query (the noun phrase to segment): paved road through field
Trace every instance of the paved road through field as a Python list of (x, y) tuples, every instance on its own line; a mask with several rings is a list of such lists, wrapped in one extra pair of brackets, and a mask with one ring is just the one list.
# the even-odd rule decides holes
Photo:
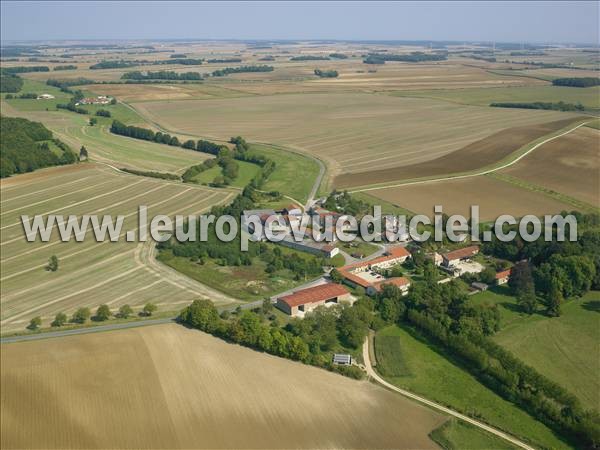
[(368, 376), (375, 381), (383, 386), (404, 396), (417, 401), (444, 413), (452, 416), (484, 430), (509, 442), (514, 445), (527, 450), (534, 450), (534, 448), (506, 433), (492, 427), (439, 404), (400, 388), (388, 382), (378, 375), (376, 371), (372, 368), (369, 349), (369, 341), (373, 339), (373, 333), (370, 333), (363, 345), (363, 357), (364, 363)]

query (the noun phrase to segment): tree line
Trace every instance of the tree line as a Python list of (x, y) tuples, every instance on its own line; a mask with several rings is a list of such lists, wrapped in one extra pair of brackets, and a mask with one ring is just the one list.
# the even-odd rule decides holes
[(490, 104), (491, 107), (511, 108), (530, 109), (550, 110), (565, 111), (584, 111), (584, 107), (581, 103), (573, 104), (560, 101), (558, 102), (495, 102)]
[(0, 70), (0, 92), (5, 93), (15, 93), (19, 92), (22, 88), (24, 83), (22, 78), (14, 74), (6, 73), (2, 70)]
[(226, 68), (213, 71), (212, 74), (213, 77), (220, 77), (225, 76), (230, 74), (241, 73), (264, 72), (270, 72), (274, 70), (274, 66), (262, 65), (253, 65), (249, 66), (243, 66), (232, 68)]
[(240, 58), (226, 58), (222, 59), (211, 59), (207, 60), (207, 63), (237, 63), (242, 62), (242, 59)]
[[(33, 122), (26, 119), (0, 116), (0, 177), (2, 178), (17, 174), (29, 172), (43, 167), (70, 164), (78, 161), (77, 155), (65, 144), (58, 140), (53, 138), (52, 132), (38, 122)], [(62, 150), (62, 155), (58, 156), (50, 149), (48, 142), (52, 142)]]
[(330, 57), (326, 56), (324, 56), (302, 55), (304, 56), (298, 56), (292, 57), (291, 56), (290, 61), (315, 61), (326, 60), (330, 60)]
[(53, 68), (54, 71), (77, 70), (77, 66), (75, 65), (58, 65)]
[[(179, 316), (180, 321), (190, 326), (226, 340), (275, 355), (320, 367), (359, 379), (363, 377), (363, 372), (357, 367), (332, 365), (330, 354), (339, 344), (339, 340), (350, 336), (355, 339), (347, 345), (358, 349), (366, 335), (368, 326), (365, 320), (369, 312), (356, 307), (318, 308), (303, 320), (293, 319), (287, 327), (278, 326), (275, 316), (271, 316), (271, 324), (265, 323), (264, 318), (273, 307), (267, 298), (261, 307), (254, 311), (240, 311), (232, 317), (228, 314), (219, 315), (211, 300), (197, 300), (183, 310)], [(358, 342), (358, 346), (354, 346), (354, 341)]]
[(195, 81), (202, 80), (201, 74), (197, 72), (190, 72), (180, 73), (172, 71), (154, 71), (156, 72), (149, 71), (147, 72), (135, 71), (124, 73), (121, 77), (121, 79), (128, 80), (173, 80), (177, 81), (186, 80), (191, 80)]
[(2, 72), (12, 74), (24, 73), (37, 72), (49, 72), (50, 70), (48, 66), (14, 66), (12, 67), (1, 68)]
[(372, 53), (367, 55), (367, 57), (362, 61), (367, 64), (383, 64), (387, 61), (412, 62), (441, 61), (447, 60), (448, 55), (446, 52), (442, 53), (433, 53), (413, 52), (410, 54), (402, 55), (382, 53)]

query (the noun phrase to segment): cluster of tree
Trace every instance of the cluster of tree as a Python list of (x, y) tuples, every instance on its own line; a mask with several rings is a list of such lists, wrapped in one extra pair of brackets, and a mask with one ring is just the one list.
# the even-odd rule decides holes
[(90, 66), (89, 69), (93, 70), (110, 69), (116, 69), (132, 67), (140, 64), (136, 61), (118, 60), (112, 60), (110, 61), (101, 61), (97, 63)]
[(497, 62), (497, 58), (492, 56), (487, 56), (471, 55), (467, 55), (464, 57), (472, 58), (470, 59), (480, 60), (493, 63), (496, 62)]
[(178, 182), (182, 178), (178, 175), (170, 173), (159, 172), (153, 171), (142, 171), (133, 169), (125, 168), (121, 168), (120, 170), (128, 173), (140, 176), (170, 180), (177, 180)]
[(569, 103), (565, 103), (561, 101), (557, 102), (497, 102), (489, 104), (492, 107), (512, 108), (529, 109), (554, 110), (563, 111), (584, 111), (584, 106), (580, 103), (575, 104)]
[(133, 72), (128, 72), (122, 75), (120, 79), (131, 80), (173, 80), (178, 81), (187, 80), (191, 80), (195, 81), (202, 80), (201, 74), (197, 72), (191, 72), (179, 73), (172, 71), (158, 71), (154, 72), (150, 71), (146, 72), (136, 71), (131, 71)]
[(332, 364), (330, 359), (323, 352), (332, 350), (338, 341), (337, 334), (354, 335), (353, 328), (362, 328), (358, 334), (366, 333), (366, 324), (362, 322), (353, 308), (346, 308), (340, 311), (331, 309), (319, 308), (304, 321), (298, 321), (285, 328), (278, 327), (276, 322), (267, 325), (263, 319), (265, 311), (272, 307), (267, 299), (261, 312), (247, 310), (226, 319), (221, 318), (210, 300), (196, 300), (181, 312), (179, 320), (188, 325), (227, 340), (278, 356), (295, 360), (336, 371), (355, 378), (362, 378), (363, 374), (359, 368), (355, 367), (340, 368)]
[(181, 146), (180, 142), (176, 136), (172, 136), (166, 133), (156, 132), (142, 127), (130, 126), (124, 124), (117, 120), (113, 120), (110, 130), (112, 133), (137, 139), (145, 140), (175, 146)]
[(2, 69), (0, 72), (0, 92), (5, 93), (14, 93), (18, 92), (22, 89), (23, 83), (23, 79), (14, 74), (6, 73)]
[(368, 55), (363, 62), (369, 64), (382, 64), (386, 61), (415, 62), (438, 61), (447, 60), (447, 53), (433, 53), (413, 52), (410, 54), (400, 55), (384, 53), (373, 53)]
[(341, 53), (333, 53), (329, 54), (329, 57), (335, 59), (347, 59), (348, 57), (348, 55)]
[(59, 88), (62, 92), (72, 93), (71, 87), (96, 83), (92, 80), (81, 77), (73, 79), (48, 79), (46, 82), (47, 85)]
[(371, 206), (367, 203), (351, 196), (351, 194), (346, 191), (340, 192), (334, 189), (326, 199), (323, 205), (324, 208), (331, 211), (358, 217), (371, 213)]
[(584, 88), (589, 87), (596, 86), (600, 85), (600, 77), (572, 77), (570, 78), (558, 78), (551, 81), (554, 86), (560, 86), (577, 87)]
[(13, 74), (21, 73), (40, 72), (48, 72), (50, 71), (49, 67), (45, 66), (16, 66), (10, 67), (2, 68), (2, 72)]
[(335, 70), (328, 70), (314, 69), (314, 74), (322, 78), (333, 78), (338, 77), (339, 73)]
[(38, 95), (37, 93), (23, 93), (25, 94), (17, 95), (8, 94), (4, 97), (7, 99), (14, 99), (12, 98), (19, 99), (37, 99)]
[(202, 65), (203, 61), (202, 59), (195, 59), (184, 57), (180, 57), (182, 58), (173, 58), (169, 60), (160, 60), (152, 62), (153, 65), (174, 64), (185, 65)]
[(171, 59), (186, 58), (187, 58), (187, 56), (186, 54), (178, 53), (174, 53), (169, 56)]
[(78, 66), (74, 65), (58, 65), (53, 68), (54, 71), (74, 70), (76, 70)]
[(204, 161), (200, 164), (189, 167), (184, 173), (181, 178), (185, 182), (192, 182), (196, 176), (205, 171), (214, 167), (217, 163), (216, 157), (212, 159), (209, 159)]
[(211, 59), (207, 60), (207, 63), (238, 63), (242, 61), (242, 59), (240, 58), (226, 58), (222, 59)]
[[(555, 236), (551, 241), (546, 241), (543, 236), (532, 242), (525, 241), (518, 235), (510, 242), (502, 242), (495, 238), (483, 245), (482, 251), (496, 257), (516, 262), (509, 279), (509, 284), (523, 310), (528, 313), (536, 312), (539, 304), (545, 307), (546, 314), (557, 317), (561, 312), (561, 306), (565, 299), (581, 296), (591, 289), (600, 289), (600, 217), (597, 213), (584, 214), (572, 212), (576, 217), (578, 224), (578, 241), (557, 241)], [(516, 231), (516, 227), (506, 227), (505, 231)]]
[(212, 72), (212, 77), (219, 77), (237, 73), (267, 72), (270, 72), (274, 70), (274, 66), (262, 65), (254, 65), (250, 66), (243, 66), (232, 68), (226, 68), (217, 70)]
[(600, 442), (598, 425), (600, 418), (596, 412), (584, 411), (576, 398), (559, 385), (549, 380), (532, 368), (524, 364), (505, 349), (483, 335), (477, 333), (453, 332), (432, 316), (415, 309), (408, 309), (404, 319), (422, 333), (449, 352), (461, 362), (463, 366), (483, 383), (499, 395), (523, 408), (535, 418), (569, 439), (579, 448), (596, 448)]
[(96, 111), (96, 116), (105, 117), (111, 118), (111, 112), (107, 110), (103, 109), (100, 109)]
[[(53, 138), (52, 133), (39, 122), (32, 122), (26, 119), (0, 116), (0, 177), (4, 178), (14, 174), (29, 172), (44, 167), (74, 163), (78, 160), (77, 155), (71, 151), (67, 145)], [(62, 150), (62, 155), (58, 156), (50, 149), (47, 141), (52, 141)]]
[(329, 60), (331, 59), (327, 56), (318, 56), (308, 55), (304, 55), (302, 56), (298, 56), (292, 57), (291, 56), (290, 61), (314, 61), (325, 60)]

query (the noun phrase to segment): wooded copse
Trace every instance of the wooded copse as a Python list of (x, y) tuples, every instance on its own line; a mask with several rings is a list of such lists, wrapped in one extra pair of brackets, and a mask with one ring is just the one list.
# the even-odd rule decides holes
[(552, 84), (555, 86), (579, 87), (582, 88), (596, 86), (600, 85), (600, 78), (596, 77), (572, 77), (570, 78), (559, 78), (552, 80)]
[(337, 71), (335, 70), (328, 70), (314, 69), (314, 74), (322, 78), (335, 78), (339, 75)]
[[(70, 164), (78, 161), (78, 157), (68, 146), (57, 139), (53, 138), (52, 132), (38, 122), (33, 122), (26, 119), (0, 116), (0, 177), (3, 178), (15, 174), (30, 172), (43, 167)], [(51, 150), (48, 144), (49, 140), (62, 150), (62, 155), (58, 156)]]
[(197, 72), (191, 72), (179, 73), (172, 71), (158, 71), (154, 72), (150, 71), (146, 72), (136, 71), (131, 71), (133, 72), (128, 72), (122, 75), (120, 79), (131, 80), (174, 80), (178, 81), (183, 80), (191, 80), (195, 81), (202, 80), (201, 74)]

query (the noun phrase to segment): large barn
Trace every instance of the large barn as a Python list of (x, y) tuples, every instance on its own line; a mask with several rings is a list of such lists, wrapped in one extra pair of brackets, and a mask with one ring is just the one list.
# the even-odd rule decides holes
[(305, 313), (309, 312), (319, 306), (344, 302), (350, 304), (354, 303), (354, 298), (350, 293), (347, 288), (339, 284), (331, 283), (324, 284), (304, 289), (297, 291), (292, 294), (278, 298), (276, 305), (279, 309), (288, 314), (297, 317), (303, 317)]

